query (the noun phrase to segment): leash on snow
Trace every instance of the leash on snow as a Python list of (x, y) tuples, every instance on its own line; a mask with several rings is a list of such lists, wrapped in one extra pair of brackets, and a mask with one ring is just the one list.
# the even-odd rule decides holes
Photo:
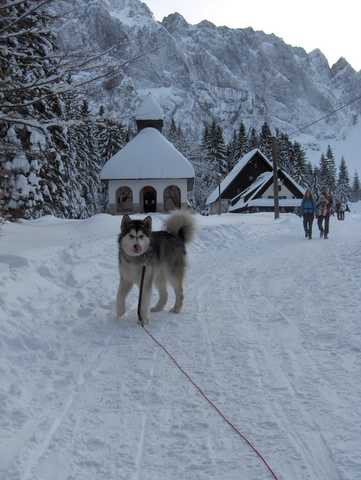
[(137, 313), (138, 315), (138, 319), (143, 329), (144, 327), (144, 322), (141, 313), (141, 306), (143, 293), (144, 283), (144, 279), (145, 275), (146, 267), (147, 266), (143, 265), (141, 274), (141, 278), (139, 294), (138, 305)]
[(141, 326), (145, 332), (159, 348), (161, 348), (174, 364), (177, 368), (187, 379), (205, 400), (232, 429), (251, 449), (257, 456), (265, 466), (274, 480), (279, 480), (270, 465), (259, 451), (248, 439), (227, 417), (207, 395), (178, 362), (175, 358), (159, 340), (153, 336), (153, 334), (145, 327), (141, 312), (141, 307), (143, 292), (146, 267), (145, 265), (142, 267), (138, 306), (137, 312), (138, 314), (138, 318)]

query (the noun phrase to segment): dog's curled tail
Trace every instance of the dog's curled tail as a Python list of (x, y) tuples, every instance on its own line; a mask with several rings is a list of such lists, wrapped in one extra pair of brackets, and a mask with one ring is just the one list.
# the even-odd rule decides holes
[(166, 221), (165, 227), (168, 232), (173, 235), (181, 239), (186, 243), (189, 243), (194, 237), (196, 230), (196, 225), (194, 219), (192, 215), (186, 211), (179, 210), (171, 214), (171, 215)]

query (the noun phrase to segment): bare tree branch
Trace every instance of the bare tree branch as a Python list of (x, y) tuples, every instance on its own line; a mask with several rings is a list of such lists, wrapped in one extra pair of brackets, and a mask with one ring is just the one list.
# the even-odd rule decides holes
[(11, 3), (1, 6), (0, 7), (0, 11), (8, 9), (13, 7), (18, 6), (27, 2), (29, 0), (18, 0), (20, 1), (15, 1)]
[(27, 11), (26, 12), (11, 23), (0, 29), (0, 34), (7, 31), (12, 28), (12, 27), (43, 6), (44, 6), (54, 1), (55, 0), (43, 0), (37, 5), (33, 7)]
[(6, 36), (0, 36), (1, 41), (2, 40), (5, 40), (11, 37), (17, 37), (27, 35), (36, 35), (42, 33), (44, 34), (49, 33), (49, 30), (35, 29), (31, 29), (33, 30), (22, 30), (10, 33), (7, 33)]
[(107, 124), (106, 121), (102, 121), (96, 120), (95, 122), (91, 118), (87, 120), (64, 120), (46, 121), (41, 123), (21, 118), (13, 117), (0, 114), (0, 122), (5, 122), (13, 124), (17, 124), (26, 126), (40, 130), (42, 133), (46, 134), (48, 133), (47, 129), (53, 127), (66, 127), (83, 126), (87, 123), (91, 122), (96, 123), (97, 126), (107, 128)]
[(84, 81), (74, 84), (68, 88), (56, 90), (48, 94), (44, 95), (29, 102), (18, 104), (4, 104), (0, 105), (0, 108), (7, 109), (20, 108), (30, 106), (35, 104), (45, 99), (64, 94), (77, 89), (94, 82), (101, 80), (105, 78), (110, 79), (115, 78), (121, 73), (121, 69), (125, 66), (138, 60), (154, 52), (159, 50), (162, 46), (159, 46), (154, 49), (148, 52), (143, 53), (124, 62), (120, 66), (114, 67), (109, 71), (105, 73)]
[[(104, 64), (100, 65), (94, 65), (89, 68), (89, 64), (93, 61), (103, 57), (107, 55), (117, 47), (120, 45), (118, 44), (111, 46), (110, 48), (95, 55), (93, 55), (88, 58), (83, 62), (79, 64), (73, 64), (69, 63), (67, 68), (64, 69), (61, 74), (57, 75), (50, 76), (43, 80), (40, 78), (33, 82), (32, 83), (20, 85), (16, 87), (8, 88), (4, 89), (0, 89), (0, 93), (8, 93), (22, 91), (26, 91), (46, 86), (62, 80), (70, 74), (80, 70), (85, 71), (84, 67), (88, 66), (87, 70), (93, 70), (97, 69), (108, 66)], [(55, 68), (59, 69), (65, 65), (56, 65)]]
[(8, 123), (19, 124), (31, 127), (32, 128), (38, 129), (42, 131), (42, 132), (46, 134), (46, 127), (38, 122), (24, 119), (11, 117), (4, 115), (0, 114), (0, 121), (6, 122)]
[(27, 52), (21, 53), (17, 52), (10, 48), (7, 48), (9, 55), (20, 58), (26, 59), (27, 63), (32, 63), (28, 60), (39, 60), (43, 61), (46, 60), (59, 59), (78, 58), (82, 58), (87, 55), (92, 54), (86, 50), (81, 50), (55, 55), (50, 55), (45, 57), (43, 56), (38, 56), (25, 53)]

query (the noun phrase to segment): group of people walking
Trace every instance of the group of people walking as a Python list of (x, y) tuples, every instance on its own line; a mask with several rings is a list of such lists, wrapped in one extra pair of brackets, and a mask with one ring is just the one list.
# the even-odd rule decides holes
[(311, 191), (308, 189), (305, 193), (300, 207), (305, 233), (305, 237), (312, 240), (312, 230), (314, 218), (316, 217), (321, 239), (322, 238), (327, 239), (329, 232), (330, 217), (333, 213), (333, 196), (328, 192), (323, 190), (317, 202), (315, 200)]
[(347, 204), (346, 202), (346, 204), (340, 201), (336, 201), (336, 211), (337, 219), (340, 220), (344, 220), (345, 218), (345, 212), (349, 212), (350, 210)]

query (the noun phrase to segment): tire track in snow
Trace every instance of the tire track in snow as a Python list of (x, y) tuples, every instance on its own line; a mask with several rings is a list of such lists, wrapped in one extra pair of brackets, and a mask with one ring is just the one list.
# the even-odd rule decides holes
[[(237, 292), (236, 288), (227, 288), (232, 292), (225, 301), (231, 302), (234, 318), (239, 318), (239, 308), (240, 300), (239, 296), (242, 292), (246, 292), (248, 290), (245, 284), (241, 282), (242, 286)], [(260, 356), (261, 351), (257, 348), (253, 349), (255, 361), (258, 366), (258, 372), (257, 376), (262, 379), (262, 382), (268, 389), (269, 381), (265, 385), (263, 380), (265, 377), (265, 367), (268, 359)], [(222, 284), (226, 283), (228, 286), (234, 284), (236, 279), (232, 278), (232, 274), (228, 277), (222, 277)], [(296, 439), (296, 451), (302, 452), (303, 450), (307, 450), (304, 443), (299, 443), (299, 439), (294, 438), (294, 442)], [(248, 319), (247, 322), (251, 323), (251, 314), (248, 307), (250, 302), (246, 301), (243, 306)], [(280, 419), (280, 412), (275, 410), (272, 414), (274, 421), (273, 425), (276, 426)], [(303, 462), (305, 466), (313, 462), (313, 452), (309, 451), (309, 458)], [(257, 252), (257, 249), (253, 243), (251, 250), (253, 250), (252, 255), (252, 259), (256, 258), (261, 252)], [(222, 292), (221, 293), (217, 288), (213, 295), (222, 302)], [(226, 328), (235, 328), (239, 330), (237, 323), (233, 321), (233, 325), (228, 321)], [(259, 319), (259, 329), (262, 329), (262, 322), (269, 322), (269, 318), (267, 318), (262, 315), (262, 321)], [(264, 300), (264, 295), (253, 296), (253, 299), (257, 298), (261, 304)], [(287, 423), (282, 422), (284, 425), (279, 433), (287, 431)], [(218, 286), (217, 278), (214, 276), (215, 281), (214, 285)], [(334, 470), (333, 473), (329, 478), (340, 478), (338, 476), (334, 477)], [(210, 283), (213, 279), (208, 278), (206, 283)], [(264, 422), (265, 427), (267, 423), (267, 418)], [(293, 388), (293, 386), (289, 383), (289, 387)], [(330, 455), (326, 455), (328, 461)], [(267, 339), (265, 339), (265, 344), (267, 344)], [(239, 333), (242, 334), (242, 328)], [(220, 292), (221, 294), (221, 298), (219, 298)], [(297, 476), (297, 471), (294, 472)], [(286, 379), (288, 383), (288, 379)], [(275, 384), (277, 384), (276, 380)]]
[[(274, 369), (270, 370), (266, 373), (261, 367), (267, 365), (267, 359), (258, 349), (255, 353), (260, 369), (262, 381), (267, 392), (271, 392), (267, 405), (273, 409), (275, 419), (283, 425), (283, 431), (288, 433), (291, 443), (297, 445), (296, 450), (304, 456), (303, 452), (308, 452), (303, 461), (305, 469), (312, 465), (315, 473), (309, 472), (309, 478), (313, 478), (314, 473), (318, 479), (325, 472), (328, 478), (338, 480), (340, 476), (329, 447), (322, 434), (320, 428), (305, 410), (304, 406), (299, 401), (299, 392), (291, 380), (289, 371), (285, 372), (280, 359), (287, 355), (290, 349), (290, 343), (285, 349), (285, 341), (292, 341), (292, 353), (297, 352), (297, 361), (303, 358), (301, 365), (309, 365), (310, 372), (315, 369), (313, 360), (302, 344), (301, 335), (294, 321), (292, 321), (269, 299), (266, 282), (261, 290), (257, 289), (250, 298), (256, 300), (253, 307), (255, 316), (258, 320), (259, 332), (263, 331), (265, 326), (273, 331), (265, 333), (262, 343), (269, 346), (269, 352), (277, 350), (277, 359), (273, 354), (273, 367), (277, 369), (277, 376)], [(296, 434), (296, 430), (289, 429), (290, 421), (286, 419), (285, 414), (286, 406), (290, 413), (293, 408), (297, 414), (291, 413), (296, 420), (304, 425), (309, 425), (308, 436), (309, 444), (303, 431), (301, 436)], [(280, 397), (273, 385), (283, 384), (285, 389), (291, 392), (290, 396), (292, 402), (296, 401), (296, 405), (292, 408), (286, 402), (283, 406), (279, 403)], [(319, 449), (319, 455), (315, 459), (315, 451), (320, 444), (324, 446)], [(257, 262), (262, 263), (262, 256), (261, 251)], [(291, 273), (288, 278), (293, 278)], [(268, 341), (267, 336), (273, 341)], [(275, 271), (274, 277), (278, 276)], [(299, 420), (300, 415), (303, 421)], [(291, 257), (291, 252), (287, 253)], [(266, 311), (266, 316), (262, 313)]]
[[(37, 447), (28, 446), (26, 450), (24, 464), (21, 475), (22, 480), (28, 480), (36, 467), (48, 449), (51, 442), (62, 424), (70, 412), (75, 399), (81, 392), (81, 389), (85, 387), (89, 381), (89, 378), (99, 370), (101, 366), (101, 358), (107, 350), (115, 331), (116, 325), (114, 325), (111, 331), (105, 340), (104, 345), (93, 354), (90, 359), (85, 360), (85, 367), (80, 369), (75, 380), (72, 384), (70, 393), (68, 393), (57, 413), (54, 416), (54, 408), (50, 408), (47, 414), (42, 416), (33, 424), (38, 426), (42, 424), (51, 423), (45, 432), (41, 432), (42, 440), (37, 441)], [(57, 280), (57, 285), (67, 290), (74, 287), (73, 283), (68, 281), (74, 265), (81, 258), (78, 251), (83, 250), (84, 246), (82, 242), (78, 242), (70, 245), (69, 249), (61, 249), (58, 256), (62, 260), (59, 265)], [(101, 291), (101, 281), (100, 279), (94, 284), (86, 285), (85, 293), (84, 297), (93, 298), (94, 290)], [(19, 452), (14, 452), (15, 456), (19, 456)], [(77, 295), (74, 290), (71, 295)], [(49, 274), (52, 278), (52, 275), (49, 270)], [(47, 275), (48, 270), (44, 270)], [(52, 265), (56, 264), (53, 260)], [(35, 430), (39, 431), (39, 427)]]
[[(230, 401), (227, 384), (224, 377), (218, 372), (217, 363), (210, 333), (210, 324), (212, 324), (212, 330), (216, 334), (215, 343), (219, 337), (219, 328), (225, 332), (229, 326), (231, 333), (235, 323), (239, 322), (240, 312), (239, 306), (240, 300), (239, 294), (235, 297), (237, 291), (231, 287), (235, 282), (232, 271), (225, 275), (223, 271), (221, 283), (219, 282), (217, 271), (224, 270), (225, 258), (221, 257), (220, 264), (214, 264), (211, 271), (207, 270), (201, 277), (197, 276), (196, 287), (192, 289), (197, 292), (196, 299), (196, 318), (201, 326), (202, 335), (201, 340), (205, 344), (208, 358), (207, 367), (212, 373), (213, 381), (211, 390), (218, 392), (216, 403), (223, 408), (227, 415), (234, 418), (234, 411), (235, 405)], [(267, 474), (258, 463), (255, 457), (248, 447), (233, 438), (233, 434), (225, 425), (225, 436), (235, 442), (234, 448), (242, 452), (247, 457), (245, 474), (247, 474), (247, 467), (257, 471), (258, 479), (267, 478)], [(242, 235), (239, 228), (233, 227), (225, 231), (221, 229), (217, 230), (218, 245), (220, 241), (223, 246), (227, 256), (235, 249)], [(227, 355), (227, 348), (223, 349), (224, 345), (218, 343), (217, 354), (223, 372), (228, 360)], [(218, 316), (214, 310), (214, 303), (211, 299), (217, 298), (217, 304), (222, 305), (222, 315)], [(208, 379), (203, 387), (207, 390), (211, 383)], [(212, 447), (214, 462), (217, 462), (217, 455), (213, 454), (216, 448)], [(237, 462), (237, 454), (233, 455), (233, 461)], [(232, 359), (235, 351), (230, 352)], [(235, 292), (230, 297), (229, 291)], [(241, 430), (244, 426), (239, 422)], [(238, 464), (238, 469), (244, 466)], [(209, 248), (208, 243), (204, 247)], [(224, 289), (226, 283), (228, 288)], [(238, 334), (235, 338), (239, 338)]]
[[(98, 351), (90, 362), (90, 366), (79, 372), (75, 383), (72, 388), (72, 389), (65, 402), (64, 408), (60, 412), (54, 419), (43, 440), (27, 461), (25, 465), (25, 470), (22, 476), (22, 480), (28, 480), (33, 470), (47, 450), (53, 438), (69, 412), (73, 404), (74, 400), (80, 393), (81, 388), (85, 386), (89, 381), (89, 376), (96, 373), (101, 368), (101, 358), (107, 350), (114, 333), (114, 330), (108, 337), (106, 343), (103, 348)], [(45, 420), (42, 418), (40, 424)]]
[[(144, 393), (145, 400), (145, 404), (144, 409), (142, 415), (142, 426), (137, 451), (135, 462), (136, 469), (134, 475), (134, 480), (140, 480), (140, 477), (142, 469), (142, 462), (144, 454), (144, 450), (145, 438), (149, 420), (149, 407), (147, 401), (147, 397), (152, 388), (154, 383), (154, 379), (155, 371), (157, 364), (157, 360), (160, 354), (159, 348), (154, 344), (154, 351), (153, 355), (152, 364), (149, 373), (149, 381)], [(161, 334), (161, 329), (159, 333)]]
[[(266, 375), (263, 369), (261, 376), (262, 382), (265, 388), (265, 391), (270, 392), (270, 386), (285, 383), (281, 389), (290, 391), (290, 397), (292, 404), (296, 401), (296, 405), (287, 404), (287, 403), (282, 404), (274, 398), (277, 388), (272, 388), (271, 393), (268, 397), (267, 405), (273, 410), (273, 415), (277, 422), (282, 424), (282, 429), (289, 438), (291, 444), (295, 444), (297, 453), (304, 459), (300, 458), (298, 463), (303, 462), (305, 472), (311, 465), (313, 471), (308, 473), (308, 478), (312, 479), (314, 475), (319, 478), (326, 473), (327, 479), (334, 480), (340, 480), (340, 476), (335, 464), (329, 448), (322, 435), (320, 427), (310, 415), (306, 411), (301, 402), (298, 402), (299, 392), (284, 371), (280, 364), (274, 365), (277, 371), (272, 370), (268, 370)], [(267, 302), (272, 312), (284, 320), (282, 330), (290, 337), (294, 340), (298, 338), (299, 334), (295, 327), (281, 311), (263, 294), (262, 299)], [(311, 359), (300, 343), (297, 347), (297, 360), (303, 357), (302, 364), (304, 366), (308, 364), (310, 371), (314, 368)], [(302, 431), (302, 435), (298, 435), (295, 429), (289, 428), (292, 424), (286, 416), (292, 415), (297, 422), (303, 424), (303, 430), (308, 424), (308, 433), (306, 438), (305, 436), (306, 432)], [(260, 352), (256, 352), (256, 357), (260, 366), (266, 364), (264, 357), (260, 355)], [(284, 345), (280, 342), (278, 347), (285, 353)], [(265, 322), (274, 322), (272, 315)], [(278, 340), (283, 336), (274, 335)], [(318, 449), (318, 454), (314, 454)], [(273, 347), (277, 346), (274, 342)]]

